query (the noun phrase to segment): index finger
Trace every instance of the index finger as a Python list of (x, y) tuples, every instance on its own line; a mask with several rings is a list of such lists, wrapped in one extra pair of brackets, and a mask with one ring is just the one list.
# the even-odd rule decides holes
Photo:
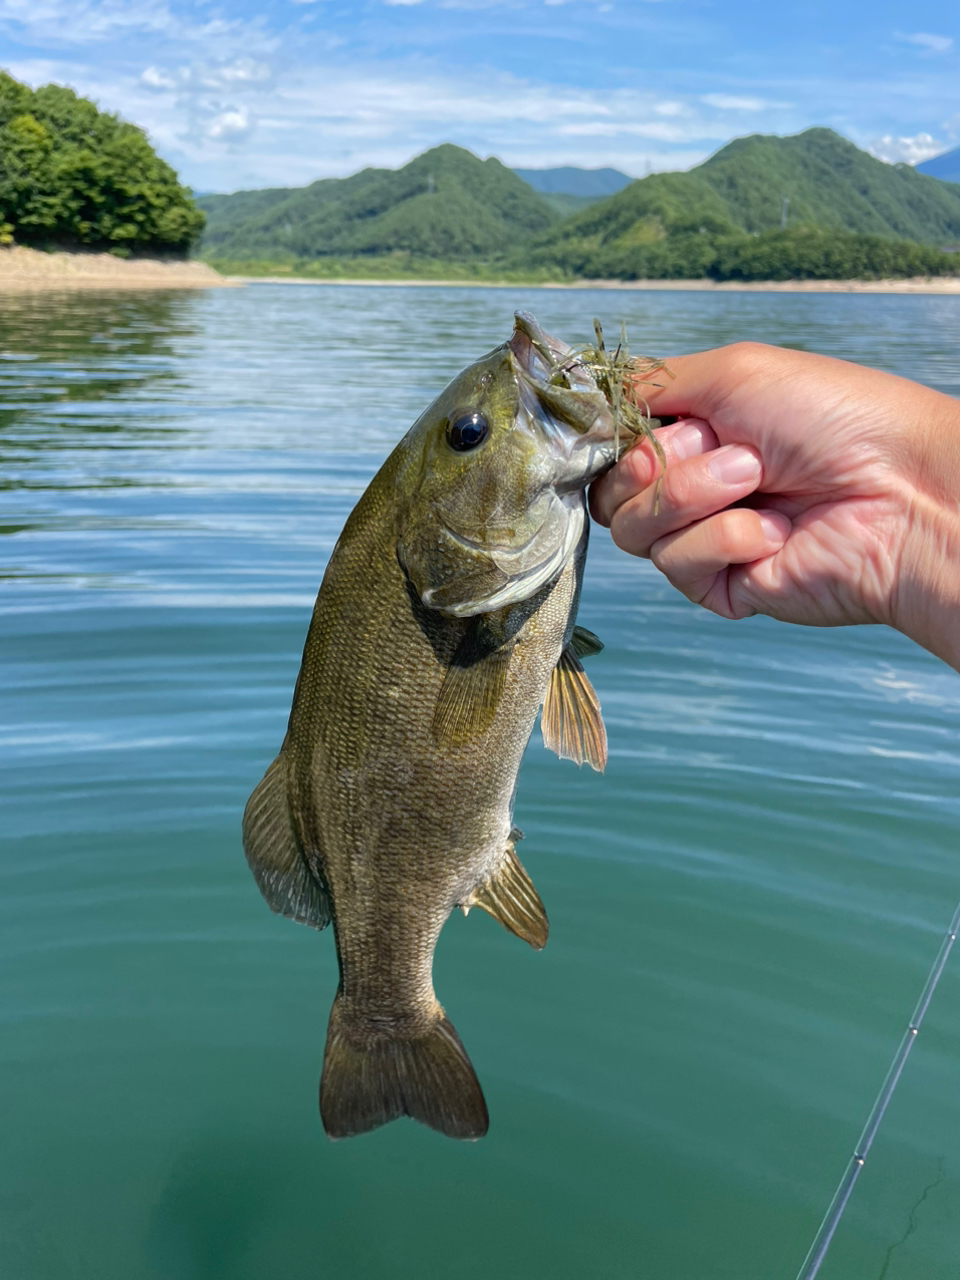
[(665, 371), (658, 371), (650, 375), (650, 381), (643, 381), (641, 374), (635, 383), (637, 392), (647, 403), (653, 416), (688, 416), (704, 419), (716, 428), (716, 415), (732, 392), (768, 361), (770, 351), (777, 350), (757, 343), (739, 343), (730, 346), (664, 359)]

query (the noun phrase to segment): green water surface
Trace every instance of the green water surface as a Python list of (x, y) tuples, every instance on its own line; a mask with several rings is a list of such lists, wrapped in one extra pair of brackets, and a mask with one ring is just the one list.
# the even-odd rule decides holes
[[(758, 619), (732, 624), (700, 612), (596, 530), (580, 619), (608, 645), (590, 666), (610, 730), (610, 767), (603, 778), (550, 757), (534, 737), (521, 777), (516, 815), (527, 836), (521, 852), (551, 916), (550, 946), (537, 955), (478, 912), (449, 921), (436, 956), (436, 985), (485, 1085), (492, 1125), (484, 1142), (459, 1146), (408, 1121), (336, 1146), (322, 1135), (315, 1098), (327, 1016), (337, 977), (332, 939), (269, 915), (248, 873), (238, 840), (241, 806), (281, 741), (310, 610), (326, 559), (347, 513), (389, 448), (455, 371), (509, 335), (512, 309), (523, 305), (566, 340), (586, 339), (595, 311), (611, 329), (626, 318), (634, 349), (662, 355), (748, 336), (862, 360), (960, 394), (960, 298), (268, 286), (206, 293), (7, 298), (0, 301), (0, 752), (3, 768), (0, 862), (0, 1275), (5, 1280), (231, 1280), (394, 1277), (398, 1280), (793, 1280), (883, 1077), (960, 891), (960, 678), (897, 635), (877, 629), (809, 632)], [(938, 1280), (960, 1276), (960, 955), (948, 969), (822, 1276), (829, 1280)]]

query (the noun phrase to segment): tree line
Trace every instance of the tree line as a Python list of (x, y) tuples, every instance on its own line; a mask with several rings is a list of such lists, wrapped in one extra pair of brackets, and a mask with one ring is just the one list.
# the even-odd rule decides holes
[(34, 90), (0, 71), (0, 221), (3, 241), (41, 247), (106, 249), (124, 255), (135, 251), (183, 254), (198, 240), (206, 220), (173, 169), (156, 155), (144, 131), (64, 87), (51, 84)]

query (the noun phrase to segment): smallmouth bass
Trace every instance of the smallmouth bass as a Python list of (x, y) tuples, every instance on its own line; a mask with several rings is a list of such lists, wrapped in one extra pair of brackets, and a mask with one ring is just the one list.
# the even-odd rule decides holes
[(333, 924), (341, 978), (330, 1017), (320, 1090), (320, 1114), (330, 1138), (354, 1136), (406, 1114), (456, 1139), (479, 1139), (489, 1127), (486, 1104), (471, 1062), (433, 990), (432, 960), (441, 929), (453, 908), (480, 907), (538, 950), (547, 942), (548, 922), (542, 902), (516, 854), (512, 810), (520, 761), (541, 707), (544, 743), (562, 756), (603, 769), (607, 744), (599, 704), (579, 659), (603, 646), (575, 624), (588, 536), (584, 488), (618, 457), (622, 424), (633, 438), (649, 422), (621, 411), (621, 389), (658, 363), (606, 357), (602, 343), (578, 353), (543, 332), (531, 315), (518, 313), (512, 339), (463, 371), (424, 412), (390, 456), (354, 508), (331, 555), (316, 601), (283, 745), (245, 807), (242, 839), (249, 864), (270, 909), (315, 928)]

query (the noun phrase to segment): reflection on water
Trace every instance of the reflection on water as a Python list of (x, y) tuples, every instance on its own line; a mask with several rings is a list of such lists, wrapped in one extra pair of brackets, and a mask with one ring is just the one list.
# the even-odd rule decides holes
[[(512, 309), (525, 306), (562, 337), (587, 338), (594, 312), (613, 330), (625, 318), (633, 349), (660, 354), (751, 337), (866, 361), (960, 394), (958, 298), (255, 286), (245, 290), (187, 294), (31, 296), (0, 300), (0, 663), (0, 750), (6, 782), (0, 869), (0, 1133), (0, 1270), (20, 1280), (346, 1275), (486, 1280), (490, 1276), (764, 1280), (795, 1275), (901, 1032), (960, 888), (958, 678), (896, 636), (872, 629), (822, 632), (709, 618), (678, 598), (648, 565), (617, 554), (599, 530), (591, 550), (581, 619), (607, 643), (591, 667), (609, 725), (610, 767), (602, 779), (530, 747), (517, 800), (526, 863), (551, 913), (551, 944), (537, 956), (485, 920), (450, 920), (437, 955), (437, 987), (479, 1070), (493, 1115), (489, 1139), (460, 1147), (408, 1123), (335, 1147), (324, 1140), (314, 1111), (326, 1018), (336, 979), (332, 941), (268, 915), (239, 852), (241, 805), (281, 739), (312, 599), (343, 519), (390, 446), (459, 367), (508, 336)], [(960, 974), (949, 968), (824, 1274), (938, 1280), (957, 1269), (960, 1178)]]

